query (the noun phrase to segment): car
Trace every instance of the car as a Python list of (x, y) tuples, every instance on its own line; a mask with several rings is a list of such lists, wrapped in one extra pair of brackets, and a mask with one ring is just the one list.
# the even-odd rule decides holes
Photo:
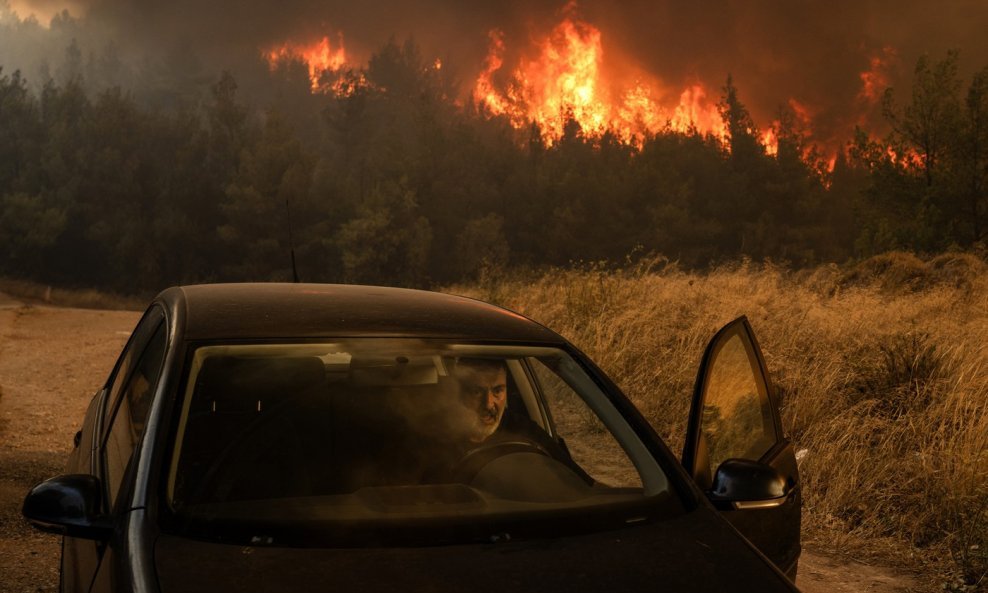
[(409, 289), (339, 285), (246, 283), (173, 287), (157, 295), (137, 325), (105, 384), (93, 397), (64, 474), (36, 485), (24, 499), (23, 514), (37, 529), (63, 535), (60, 590), (161, 592), (390, 590), (415, 591), (793, 591), (800, 549), (801, 495), (793, 446), (782, 430), (777, 400), (750, 324), (743, 316), (716, 332), (701, 360), (681, 458), (677, 458), (613, 382), (586, 356), (559, 334), (517, 313), (469, 298)]

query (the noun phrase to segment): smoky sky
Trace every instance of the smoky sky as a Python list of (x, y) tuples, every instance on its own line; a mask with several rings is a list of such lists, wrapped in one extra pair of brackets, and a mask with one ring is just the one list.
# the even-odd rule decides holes
[(86, 18), (113, 32), (130, 45), (165, 48), (175, 44), (192, 47), (212, 61), (235, 60), (237, 55), (289, 40), (310, 40), (342, 32), (348, 54), (363, 61), (390, 39), (414, 39), (427, 57), (435, 56), (451, 64), (468, 79), (482, 67), (490, 29), (503, 30), (508, 51), (524, 52), (536, 38), (546, 35), (565, 13), (574, 15), (601, 29), (606, 66), (640, 68), (673, 89), (698, 81), (717, 92), (729, 73), (757, 121), (769, 118), (791, 98), (810, 109), (818, 126), (843, 129), (868, 109), (861, 100), (862, 76), (875, 56), (884, 56), (883, 75), (892, 86), (908, 85), (917, 58), (925, 53), (938, 60), (950, 49), (959, 49), (964, 75), (988, 65), (988, 4), (985, 0), (833, 0), (825, 2), (802, 0), (582, 0), (574, 5), (558, 0), (501, 0), (494, 2), (365, 0), (360, 2), (331, 0), (225, 0), (207, 3), (196, 0), (90, 0)]

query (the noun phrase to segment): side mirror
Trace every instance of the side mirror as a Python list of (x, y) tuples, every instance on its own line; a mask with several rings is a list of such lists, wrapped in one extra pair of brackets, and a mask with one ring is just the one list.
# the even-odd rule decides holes
[(80, 538), (100, 540), (107, 539), (113, 531), (113, 525), (110, 517), (100, 514), (102, 494), (102, 486), (98, 478), (91, 475), (79, 474), (72, 474), (54, 477), (35, 486), (26, 496), (22, 508), (22, 514), (34, 527), (42, 531)]
[(708, 497), (718, 507), (738, 510), (760, 508), (768, 508), (780, 506), (788, 500), (791, 489), (782, 475), (769, 465), (745, 459), (732, 458), (724, 461), (716, 470)]

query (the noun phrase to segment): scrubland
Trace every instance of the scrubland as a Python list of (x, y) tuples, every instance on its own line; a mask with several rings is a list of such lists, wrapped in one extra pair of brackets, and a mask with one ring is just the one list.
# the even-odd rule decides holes
[(796, 272), (768, 263), (741, 262), (702, 273), (685, 272), (666, 260), (654, 259), (617, 268), (600, 263), (534, 274), (485, 273), (477, 283), (447, 289), (511, 307), (557, 330), (596, 360), (639, 407), (677, 454), (681, 450), (692, 386), (704, 346), (720, 326), (745, 314), (755, 329), (783, 407), (783, 423), (799, 451), (804, 501), (804, 541), (838, 554), (878, 557), (921, 570), (931, 584), (955, 591), (988, 590), (988, 265), (971, 254), (945, 254), (925, 261), (907, 253), (890, 253), (847, 267), (832, 266)]

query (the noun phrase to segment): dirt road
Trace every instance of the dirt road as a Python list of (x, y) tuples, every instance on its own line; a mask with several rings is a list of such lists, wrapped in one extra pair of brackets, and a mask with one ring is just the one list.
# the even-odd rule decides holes
[[(0, 293), (0, 593), (30, 593), (58, 591), (59, 538), (35, 532), (20, 517), (20, 507), (24, 494), (34, 483), (61, 472), (76, 430), (94, 390), (104, 381), (140, 314), (133, 312), (84, 310), (22, 305)], [(845, 562), (806, 550), (800, 564), (799, 586), (806, 593), (892, 593), (918, 590), (917, 582), (907, 574), (887, 568)]]

